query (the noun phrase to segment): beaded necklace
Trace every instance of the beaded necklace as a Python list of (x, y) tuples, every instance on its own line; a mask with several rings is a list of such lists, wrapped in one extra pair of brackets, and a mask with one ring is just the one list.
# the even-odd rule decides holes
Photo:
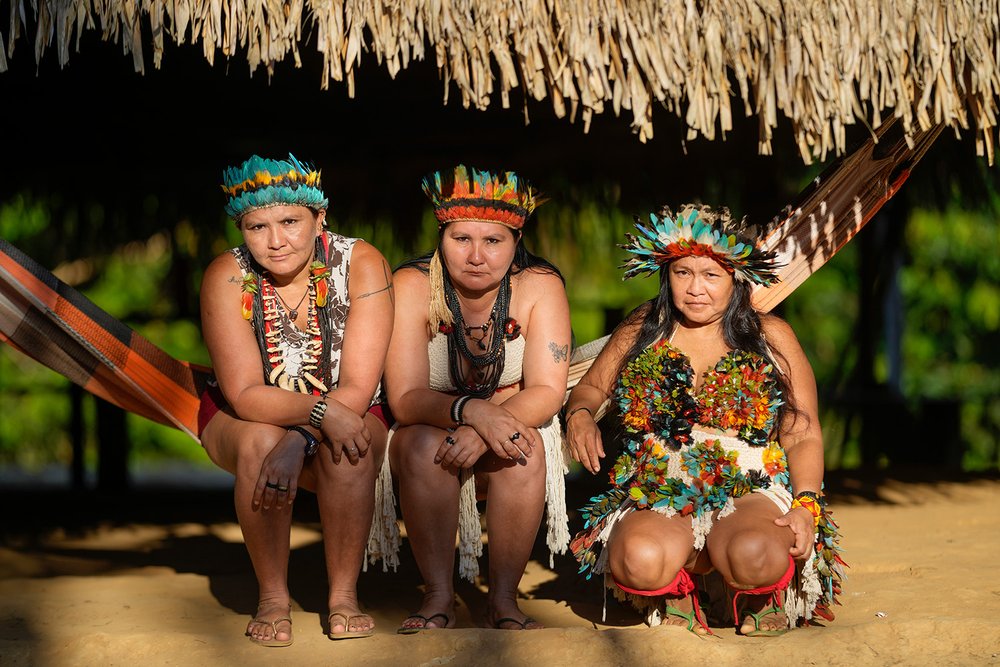
[[(329, 316), (326, 311), (329, 269), (323, 262), (314, 262), (310, 268), (310, 284), (300, 303), (293, 309), (288, 309), (263, 270), (248, 253), (247, 272), (244, 278), (243, 293), (244, 316), (256, 323), (254, 330), (262, 358), (265, 382), (270, 385), (307, 394), (327, 394), (332, 381), (331, 349), (332, 335)], [(292, 324), (299, 314), (298, 310), (308, 296), (305, 325), (301, 330)], [(317, 238), (314, 257), (326, 257), (326, 250), (321, 238)]]
[[(443, 332), (448, 334), (448, 347), (449, 369), (452, 381), (461, 394), (486, 400), (495, 393), (504, 367), (505, 353), (505, 343), (509, 333), (495, 326), (496, 322), (507, 322), (510, 302), (510, 274), (508, 273), (501, 282), (489, 319), (484, 325), (472, 327), (466, 325), (458, 297), (449, 277), (445, 276), (444, 282), (446, 302), (454, 318), (454, 326), (440, 328)], [(470, 350), (467, 340), (473, 330), (481, 330), (484, 335), (475, 342), (484, 353), (476, 355)], [(468, 362), (472, 377), (467, 377), (462, 358)]]

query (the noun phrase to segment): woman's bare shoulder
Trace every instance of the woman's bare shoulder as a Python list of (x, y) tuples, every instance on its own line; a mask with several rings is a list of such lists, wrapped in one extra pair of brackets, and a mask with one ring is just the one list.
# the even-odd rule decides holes
[(512, 285), (521, 290), (526, 294), (541, 297), (548, 294), (565, 292), (565, 286), (560, 276), (550, 271), (532, 268), (524, 270), (512, 275)]
[(384, 255), (373, 245), (363, 239), (358, 239), (355, 243), (351, 255), (351, 259), (352, 265), (357, 264), (380, 264), (385, 263)]
[(233, 277), (242, 278), (242, 272), (236, 259), (232, 253), (227, 251), (219, 255), (211, 261), (205, 271), (203, 279), (203, 287), (209, 285), (223, 282), (227, 282)]
[(772, 345), (793, 344), (798, 345), (797, 338), (791, 326), (784, 320), (776, 315), (768, 313), (763, 313), (760, 315), (762, 330), (768, 343)]

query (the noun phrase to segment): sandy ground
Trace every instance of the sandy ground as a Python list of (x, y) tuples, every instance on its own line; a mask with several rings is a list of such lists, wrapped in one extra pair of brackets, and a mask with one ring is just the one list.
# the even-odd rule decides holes
[(419, 579), (405, 545), (401, 570), (384, 575), (379, 566), (361, 576), (362, 602), (378, 623), (378, 634), (368, 639), (332, 642), (325, 637), (325, 580), (314, 499), (306, 496), (298, 502), (290, 568), (296, 643), (285, 649), (253, 646), (242, 634), (255, 602), (255, 584), (226, 490), (142, 489), (120, 498), (5, 488), (0, 493), (6, 512), (0, 532), (0, 665), (316, 665), (332, 663), (350, 665), (737, 665), (1000, 665), (1000, 479), (979, 477), (928, 483), (926, 474), (875, 479), (847, 476), (828, 478), (832, 507), (845, 535), (843, 542), (850, 575), (835, 622), (791, 632), (781, 638), (743, 638), (729, 628), (716, 628), (717, 638), (701, 639), (674, 627), (645, 628), (635, 613), (609, 599), (606, 622), (601, 620), (603, 597), (598, 583), (581, 580), (570, 557), (557, 557), (554, 570), (540, 548), (522, 583), (523, 609), (547, 625), (545, 630), (522, 632), (481, 629), (485, 603), (484, 588), (459, 585), (459, 629), (399, 637), (394, 631), (401, 619), (419, 605)]

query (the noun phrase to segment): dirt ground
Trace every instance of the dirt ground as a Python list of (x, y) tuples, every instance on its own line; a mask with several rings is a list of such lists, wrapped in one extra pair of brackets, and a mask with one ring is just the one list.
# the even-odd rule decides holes
[[(550, 570), (547, 555), (539, 548), (522, 581), (523, 609), (548, 627), (543, 630), (522, 632), (482, 629), (486, 589), (468, 584), (459, 585), (459, 629), (400, 636), (394, 632), (402, 618), (419, 606), (420, 581), (405, 543), (401, 570), (383, 574), (380, 564), (361, 575), (361, 601), (379, 624), (375, 637), (333, 643), (325, 637), (325, 577), (314, 499), (306, 495), (297, 502), (290, 571), (296, 643), (288, 648), (261, 648), (250, 643), (242, 634), (256, 601), (255, 582), (226, 489), (141, 488), (122, 496), (32, 490), (26, 487), (0, 488), (0, 500), (7, 509), (0, 531), (0, 665), (377, 665), (622, 665), (663, 664), (679, 667), (691, 665), (1000, 665), (1000, 477), (965, 477), (933, 482), (930, 471), (875, 478), (847, 475), (828, 476), (830, 502), (844, 535), (842, 545), (850, 570), (836, 620), (774, 638), (744, 638), (729, 628), (716, 628), (717, 638), (701, 639), (675, 627), (646, 628), (634, 612), (608, 598), (607, 619), (602, 621), (603, 596), (599, 584), (581, 579), (570, 557), (558, 557)], [(570, 484), (578, 497), (590, 491)]]

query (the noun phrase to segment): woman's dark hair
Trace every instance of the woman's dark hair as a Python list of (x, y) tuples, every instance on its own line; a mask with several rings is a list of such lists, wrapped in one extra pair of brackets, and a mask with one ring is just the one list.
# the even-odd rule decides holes
[[(516, 245), (510, 273), (514, 275), (526, 270), (532, 270), (543, 273), (556, 274), (565, 285), (565, 280), (558, 268), (547, 260), (528, 251), (523, 242), (523, 234), (512, 229), (505, 227), (514, 236)], [(393, 271), (405, 268), (416, 268), (426, 273), (429, 271), (429, 263), (434, 253), (433, 250), (423, 255), (403, 261)], [(446, 224), (439, 229), (439, 244), (444, 232)]]
[[(733, 289), (722, 319), (722, 332), (726, 345), (732, 349), (752, 352), (784, 368), (788, 367), (787, 361), (778, 351), (768, 347), (765, 341), (760, 316), (752, 305), (750, 284), (734, 279)], [(622, 361), (616, 377), (620, 376), (628, 364), (658, 339), (669, 339), (680, 317), (680, 313), (673, 301), (669, 280), (669, 264), (662, 266), (659, 273), (660, 286), (657, 296), (635, 308), (625, 320), (626, 325), (641, 319), (641, 326), (635, 341)], [(775, 372), (775, 378), (783, 398), (783, 404), (779, 407), (776, 424), (780, 424), (786, 413), (800, 414), (795, 407), (791, 389), (784, 374)]]

